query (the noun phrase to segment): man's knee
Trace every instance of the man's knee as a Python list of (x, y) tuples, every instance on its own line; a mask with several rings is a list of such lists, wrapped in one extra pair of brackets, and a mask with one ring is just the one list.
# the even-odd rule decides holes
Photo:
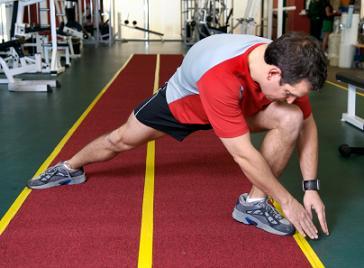
[(302, 127), (303, 123), (303, 113), (301, 109), (298, 106), (294, 105), (284, 105), (280, 111), (279, 114), (279, 128), (283, 130), (285, 130), (289, 133), (293, 135), (298, 135), (298, 134)]
[(120, 128), (115, 130), (105, 135), (105, 141), (107, 145), (108, 148), (114, 152), (120, 152), (132, 149), (134, 146), (126, 141), (123, 129), (123, 127)]

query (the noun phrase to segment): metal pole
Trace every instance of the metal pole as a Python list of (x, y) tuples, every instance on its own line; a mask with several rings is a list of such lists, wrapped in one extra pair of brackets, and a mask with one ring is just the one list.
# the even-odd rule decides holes
[[(144, 28), (148, 30), (149, 30), (149, 0), (144, 0)], [(144, 36), (146, 40), (149, 40), (149, 33), (147, 32), (145, 32)]]
[[(83, 10), (82, 14), (83, 12), (81, 23), (82, 26), (84, 22), (86, 22), (87, 11), (87, 7), (86, 9), (87, 5), (86, 0), (83, 0), (83, 7), (82, 12)], [(85, 21), (83, 21), (83, 18), (85, 18)]]
[(261, 0), (260, 3), (261, 7), (260, 14), (260, 36), (264, 36), (264, 6), (265, 8), (264, 4), (264, 0)]
[(121, 34), (122, 29), (121, 24), (122, 26), (121, 13), (122, 12), (118, 12), (117, 14), (117, 18), (118, 32), (117, 31), (118, 35), (118, 39), (121, 40), (122, 38), (122, 34), (121, 36), (122, 32)]
[(94, 15), (93, 8), (94, 10), (93, 5), (93, 1), (95, 0), (89, 0), (90, 6), (89, 4), (90, 9), (91, 21), (92, 25), (94, 22), (94, 18), (93, 17)]
[(100, 40), (100, 29), (99, 27), (100, 23), (99, 19), (100, 19), (99, 15), (100, 5), (100, 0), (96, 0), (95, 2), (94, 11), (95, 21), (95, 25), (96, 29), (95, 45), (97, 48)]
[(282, 35), (283, 29), (283, 0), (278, 0), (278, 4), (277, 17), (277, 38), (278, 38)]
[(16, 20), (16, 24), (22, 24), (24, 19), (24, 6), (22, 2), (19, 2), (17, 13)]
[(51, 68), (51, 73), (57, 73), (57, 42), (56, 23), (56, 19), (55, 4), (54, 0), (50, 0), (49, 2), (50, 8), (50, 13), (51, 27), (51, 31), (52, 49)]
[(40, 25), (40, 20), (39, 7), (39, 3), (36, 3), (36, 16), (37, 24)]
[(81, 4), (82, 6), (82, 1), (80, 0), (78, 0), (77, 7), (77, 13), (76, 13), (78, 17), (77, 20), (81, 25), (83, 24), (82, 21), (82, 8)]
[[(5, 22), (6, 24), (6, 20), (3, 19), (3, 6), (0, 2), (0, 16), (1, 22), (0, 20), (1, 26), (1, 36), (2, 40), (0, 41), (5, 42), (5, 30), (4, 30), (6, 27)], [(4, 6), (5, 8), (5, 3)], [(6, 11), (6, 8), (5, 9)], [(5, 15), (6, 17), (6, 14)]]
[(267, 35), (268, 39), (272, 39), (272, 32), (273, 16), (273, 0), (268, 0), (267, 9), (267, 16), (268, 20)]
[[(144, 0), (144, 28), (148, 30), (149, 30), (149, 0)], [(149, 42), (149, 33), (147, 32), (145, 32), (144, 35), (145, 40), (148, 40)]]
[(30, 5), (28, 5), (27, 8), (28, 24), (31, 25), (31, 18), (30, 9)]
[(110, 48), (113, 42), (113, 29), (112, 25), (113, 21), (113, 11), (112, 0), (109, 0), (109, 46)]

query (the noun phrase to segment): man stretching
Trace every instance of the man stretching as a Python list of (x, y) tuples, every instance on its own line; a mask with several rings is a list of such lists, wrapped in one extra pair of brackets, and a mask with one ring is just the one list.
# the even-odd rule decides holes
[[(181, 65), (165, 85), (154, 95), (140, 104), (120, 127), (94, 140), (71, 158), (50, 168), (38, 177), (29, 181), (27, 186), (33, 189), (43, 189), (60, 185), (82, 183), (87, 179), (82, 167), (88, 164), (108, 160), (119, 154), (167, 134), (180, 141), (193, 132), (212, 128), (232, 157), (253, 185), (249, 193), (244, 193), (239, 197), (232, 214), (234, 219), (245, 224), (253, 224), (271, 233), (282, 235), (292, 234), (296, 228), (303, 236), (307, 235), (312, 239), (318, 238), (318, 231), (312, 221), (312, 210), (316, 211), (323, 233), (329, 234), (326, 221), (324, 205), (318, 193), (319, 185), (317, 178), (318, 158), (318, 138), (316, 125), (312, 113), (308, 94), (322, 87), (327, 75), (326, 59), (317, 41), (309, 36), (296, 33), (288, 33), (273, 41), (255, 36), (226, 34), (214, 35), (199, 41), (188, 52)], [(278, 180), (295, 147), (297, 147), (305, 194), (302, 206)], [(259, 150), (251, 144), (250, 134), (264, 130), (266, 134)], [(285, 215), (285, 219), (267, 200), (268, 195), (279, 202)]]

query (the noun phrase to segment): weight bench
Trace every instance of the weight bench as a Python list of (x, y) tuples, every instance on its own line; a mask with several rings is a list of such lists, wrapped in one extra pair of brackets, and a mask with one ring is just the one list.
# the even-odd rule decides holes
[[(350, 124), (364, 131), (364, 119), (356, 114), (356, 99), (357, 91), (362, 91), (364, 94), (364, 71), (358, 71), (352, 72), (345, 71), (336, 73), (336, 80), (349, 84), (348, 85), (347, 111), (347, 112), (342, 114), (341, 120)], [(344, 144), (339, 147), (339, 151), (341, 155), (348, 158), (351, 154), (355, 154), (364, 155), (364, 147), (351, 147), (346, 144)]]

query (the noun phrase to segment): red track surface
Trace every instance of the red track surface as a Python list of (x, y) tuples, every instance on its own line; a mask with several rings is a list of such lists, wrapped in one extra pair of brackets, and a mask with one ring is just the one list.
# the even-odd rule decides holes
[[(196, 133), (181, 143), (175, 141), (168, 137), (156, 141), (156, 160), (153, 267), (309, 267), (309, 264), (292, 237), (277, 237), (251, 227), (237, 223), (231, 217), (231, 211), (239, 194), (249, 189), (249, 184), (216, 137), (211, 131)], [(95, 164), (85, 167), (89, 180), (84, 185), (60, 187), (43, 191), (33, 191), (0, 239), (0, 267), (137, 267), (146, 150), (144, 146), (104, 163)], [(151, 94), (153, 87), (156, 56), (136, 55), (100, 100), (62, 150), (55, 162), (67, 158), (97, 136), (113, 129), (126, 119), (134, 106)], [(161, 56), (160, 83), (166, 81), (180, 63), (181, 56)]]

